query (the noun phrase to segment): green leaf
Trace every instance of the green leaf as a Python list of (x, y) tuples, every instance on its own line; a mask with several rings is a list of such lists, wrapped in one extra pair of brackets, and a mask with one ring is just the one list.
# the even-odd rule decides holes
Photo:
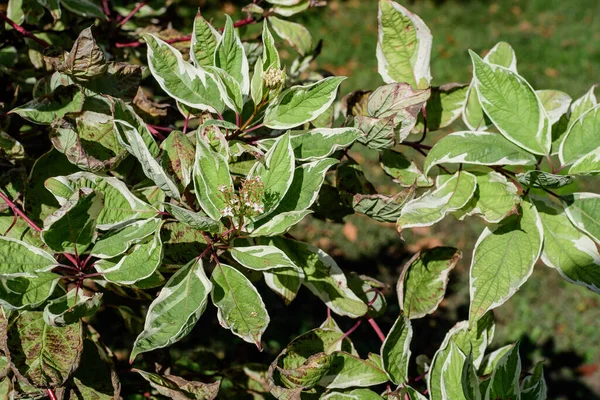
[(563, 166), (564, 165), (572, 164), (589, 153), (597, 149), (597, 139), (600, 134), (600, 106), (595, 106), (582, 114), (570, 127), (564, 137), (559, 149), (559, 158)]
[[(472, 79), (467, 94), (467, 99), (463, 111), (463, 120), (469, 129), (478, 131), (487, 129), (487, 125), (491, 124), (487, 116), (484, 112), (480, 103), (475, 84)], [(516, 63), (517, 62), (515, 53), (511, 46), (505, 42), (499, 42), (484, 56), (484, 61), (507, 68), (516, 73), (517, 72)]]
[(259, 226), (252, 230), (250, 234), (251, 237), (269, 236), (274, 236), (284, 234), (292, 227), (301, 221), (308, 215), (313, 212), (310, 210), (301, 210), (299, 211), (290, 211), (274, 215)]
[(160, 394), (174, 400), (184, 400), (188, 399), (207, 400), (216, 398), (221, 382), (219, 381), (210, 384), (196, 381), (189, 381), (178, 376), (172, 375), (166, 375), (162, 376), (157, 374), (147, 372), (137, 369), (133, 369), (133, 371), (139, 373)]
[(551, 145), (551, 125), (541, 102), (527, 81), (515, 72), (501, 66), (483, 61), (478, 55), (471, 51), (474, 71), (474, 84), (484, 111), (498, 129), (506, 138), (529, 152), (540, 155), (549, 154)]
[(15, 113), (30, 122), (43, 125), (49, 125), (58, 120), (68, 113), (76, 113), (82, 111), (84, 96), (82, 92), (76, 85), (58, 87), (53, 93), (36, 98), (21, 106), (13, 109), (8, 113)]
[(205, 111), (221, 113), (224, 109), (224, 103), (221, 96), (217, 81), (200, 66), (193, 67), (189, 62), (184, 61), (180, 52), (165, 42), (148, 33), (144, 37), (148, 45), (148, 67), (162, 89), (171, 97), (188, 106)]
[(258, 163), (251, 174), (260, 177), (263, 184), (263, 195), (264, 215), (266, 216), (277, 207), (284, 197), (291, 185), (294, 177), (294, 154), (290, 142), (290, 135), (287, 133), (278, 138), (276, 143), (266, 154), (264, 160), (264, 164)]
[(276, 247), (269, 245), (257, 245), (259, 246), (237, 247), (231, 248), (231, 254), (234, 260), (241, 264), (243, 266), (252, 270), (262, 271), (283, 268), (298, 268), (287, 256), (285, 253)]
[(533, 155), (526, 152), (516, 145), (507, 140), (498, 133), (486, 132), (461, 131), (452, 133), (444, 137), (436, 143), (428, 154), (424, 164), (424, 168), (425, 174), (428, 174), (432, 167), (438, 164), (448, 163), (453, 164), (465, 163), (479, 165), (535, 165), (537, 161)]
[(26, 379), (31, 385), (41, 388), (57, 388), (62, 386), (78, 366), (82, 348), (82, 327), (81, 323), (74, 324), (63, 327), (53, 327), (46, 324), (42, 316), (42, 312), (24, 312), (19, 314), (16, 320), (9, 326), (7, 348), (11, 356), (11, 360), (18, 375)]
[[(400, 397), (391, 397), (392, 399), (405, 400), (427, 400), (427, 398), (421, 394), (421, 393), (409, 386), (405, 385), (403, 387), (399, 389), (399, 391), (390, 394), (398, 394), (396, 395)], [(390, 399), (389, 395), (387, 399)], [(408, 396), (408, 398), (405, 397)]]
[(145, 143), (142, 136), (134, 126), (125, 121), (119, 120), (113, 120), (114, 126), (120, 143), (140, 162), (144, 174), (169, 196), (176, 199), (180, 199), (180, 194), (176, 184), (170, 176), (165, 172), (156, 159), (155, 160)]
[(416, 184), (419, 187), (425, 187), (432, 186), (433, 182), (430, 178), (426, 177), (414, 161), (409, 160), (404, 154), (388, 149), (384, 149), (380, 155), (380, 165), (386, 173), (394, 179), (394, 181), (404, 187), (410, 187)]
[(521, 370), (521, 362), (519, 354), (519, 343), (516, 343), (499, 361), (492, 374), (490, 382), (486, 392), (486, 398), (493, 399), (519, 399), (520, 395), (519, 382)]
[(147, 218), (155, 215), (156, 211), (147, 204), (136, 197), (131, 193), (125, 184), (116, 178), (110, 177), (105, 177), (86, 172), (81, 172), (66, 176), (58, 176), (51, 178), (46, 181), (46, 186), (55, 196), (60, 203), (64, 204), (75, 191), (85, 187), (104, 194), (104, 207), (98, 216), (97, 221), (97, 229), (105, 230), (145, 217)]
[(61, 0), (61, 5), (71, 12), (84, 17), (91, 18), (97, 18), (103, 21), (107, 19), (103, 11), (96, 1), (88, 0)]
[(201, 67), (212, 66), (214, 65), (214, 58), (215, 50), (219, 41), (221, 40), (221, 35), (214, 27), (201, 16), (200, 12), (198, 12), (194, 20), (190, 51), (190, 57), (194, 64)]
[(90, 252), (94, 257), (105, 259), (116, 257), (125, 253), (132, 245), (136, 244), (155, 233), (160, 226), (162, 221), (156, 218), (149, 218), (136, 221), (132, 223), (128, 224), (123, 227), (118, 227), (108, 232), (97, 241)]
[(312, 84), (301, 86), (294, 86), (284, 91), (273, 100), (266, 109), (263, 123), (269, 128), (278, 129), (289, 129), (303, 124), (312, 121), (328, 109), (334, 101), (339, 86), (346, 77), (328, 77)]
[(107, 70), (107, 65), (105, 56), (103, 51), (96, 43), (91, 27), (82, 30), (74, 43), (71, 50), (66, 57), (64, 63), (56, 69), (70, 76), (75, 82), (82, 83), (86, 83), (91, 80), (100, 76), (104, 75)]
[(279, 69), (281, 68), (281, 63), (278, 51), (276, 46), (275, 41), (268, 27), (267, 19), (265, 19), (263, 23), (262, 38), (263, 50), (262, 59), (261, 57), (262, 65), (262, 72), (267, 71), (269, 67), (273, 67)]
[[(426, 104), (427, 128), (430, 132), (449, 126), (461, 116), (467, 99), (468, 85), (452, 83), (436, 87), (431, 88), (431, 95)], [(419, 121), (415, 129), (421, 132), (424, 128), (422, 114), (419, 114)]]
[(335, 159), (328, 158), (303, 164), (295, 168), (292, 182), (276, 209), (272, 214), (277, 215), (285, 212), (302, 211), (306, 210), (315, 202), (322, 184), (323, 184), (327, 171), (339, 161)]
[(513, 345), (511, 344), (502, 347), (488, 354), (484, 357), (478, 370), (479, 375), (483, 376), (486, 375), (491, 375), (496, 366), (499, 361), (506, 353), (512, 349)]
[(211, 218), (216, 221), (220, 220), (222, 212), (226, 206), (224, 198), (219, 188), (225, 187), (226, 191), (233, 186), (228, 166), (227, 159), (220, 154), (214, 151), (203, 138), (197, 135), (196, 144), (196, 152), (193, 173), (194, 187), (197, 200), (204, 211)]
[(345, 393), (335, 392), (330, 392), (320, 398), (323, 400), (382, 400), (383, 398), (376, 393), (369, 389), (354, 389), (354, 390), (343, 392)]
[(378, 64), (378, 71), (385, 83), (400, 82), (406, 82), (414, 88), (428, 88), (431, 80), (430, 67), (430, 56), (432, 44), (432, 36), (426, 24), (416, 15), (397, 3), (390, 0), (379, 0), (377, 56)]
[(53, 250), (60, 253), (69, 253), (82, 254), (94, 240), (96, 236), (96, 227), (97, 219), (104, 206), (104, 195), (100, 192), (85, 188), (77, 191), (71, 197), (61, 208), (44, 220), (44, 228), (41, 234), (43, 240), (46, 245)]
[(144, 243), (134, 245), (132, 249), (125, 255), (119, 259), (101, 259), (94, 264), (95, 268), (100, 272), (107, 281), (123, 285), (131, 285), (152, 276), (157, 269), (161, 264), (163, 256), (163, 247), (159, 227), (154, 234), (152, 239)]
[(600, 173), (600, 147), (598, 147), (589, 153), (585, 155), (578, 160), (570, 167), (569, 172), (570, 174), (583, 175), (594, 175)]
[(450, 272), (462, 257), (462, 253), (453, 247), (438, 247), (423, 252), (419, 252), (406, 263), (397, 284), (397, 290), (400, 307), (406, 316), (411, 319), (420, 318), (435, 311), (443, 299), (445, 294)]
[(384, 222), (396, 222), (401, 215), (403, 207), (409, 200), (413, 199), (415, 190), (414, 188), (408, 188), (392, 196), (379, 195), (377, 194), (369, 195), (355, 194), (352, 198), (352, 206), (355, 211), (366, 215), (377, 221)]
[(540, 255), (543, 242), (543, 227), (538, 213), (531, 203), (526, 201), (521, 204), (521, 215), (514, 215), (506, 219), (494, 231), (486, 227), (476, 243), (470, 270), (470, 291), (471, 295), (469, 320), (472, 325), (489, 310), (496, 308), (506, 302), (525, 282), (533, 272), (533, 268)]
[(101, 344), (96, 343), (89, 339), (84, 339), (83, 344), (83, 350), (79, 367), (73, 376), (66, 395), (65, 399), (73, 400), (78, 399), (111, 400), (120, 395), (121, 384), (120, 383), (110, 356)]
[(124, 159), (127, 153), (119, 143), (113, 127), (110, 115), (89, 111), (85, 111), (73, 119), (65, 119), (54, 125), (50, 138), (54, 147), (68, 158), (71, 163), (86, 171), (95, 172), (113, 169)]
[(430, 226), (441, 220), (449, 213), (464, 207), (474, 194), (476, 187), (476, 179), (473, 174), (463, 171), (457, 171), (452, 177), (442, 184), (438, 181), (436, 189), (427, 192), (422, 196), (406, 203), (397, 222), (397, 230), (400, 232), (407, 228), (425, 226)]
[(101, 305), (102, 293), (95, 293), (91, 296), (86, 296), (81, 289), (73, 289), (63, 296), (53, 300), (45, 306), (43, 313), (43, 318), (46, 324), (53, 326), (60, 327), (80, 322), (81, 318), (89, 316), (95, 313)]
[(278, 368), (279, 372), (279, 378), (283, 384), (289, 388), (311, 389), (314, 387), (330, 368), (332, 357), (325, 353), (321, 352), (309, 356), (307, 360), (302, 364), (292, 369), (282, 368)]
[(238, 81), (226, 71), (217, 67), (205, 67), (207, 71), (212, 74), (219, 84), (219, 89), (223, 100), (226, 106), (237, 113), (241, 113), (244, 105), (243, 90)]
[[(129, 64), (125, 62), (110, 62), (105, 74), (87, 83), (86, 84), (86, 94), (90, 95), (94, 95), (98, 94), (121, 98), (127, 101), (134, 100), (140, 88), (140, 83), (142, 79), (142, 72), (143, 68), (139, 65)], [(149, 103), (150, 107), (157, 105)], [(155, 108), (154, 111), (159, 109)]]
[(518, 194), (518, 188), (503, 175), (497, 172), (493, 171), (486, 173), (474, 171), (477, 181), (477, 188), (473, 197), (466, 206), (453, 214), (462, 220), (465, 216), (480, 215), (485, 221), (492, 223), (497, 223), (510, 215), (516, 214), (518, 206), (521, 202), (521, 198)]
[(266, 285), (280, 297), (281, 297), (287, 306), (289, 304), (294, 300), (303, 281), (304, 277), (303, 271), (296, 267), (294, 268), (282, 268), (269, 271), (264, 271), (263, 274)]
[(269, 323), (270, 319), (262, 299), (254, 286), (244, 275), (229, 265), (219, 264), (212, 273), (211, 280), (213, 287), (211, 293), (212, 300), (218, 310), (218, 319), (221, 326), (232, 331), (235, 335), (250, 343), (254, 343), (261, 350), (261, 337)]
[(536, 94), (540, 100), (549, 118), (550, 124), (553, 125), (558, 122), (561, 117), (568, 112), (572, 99), (568, 94), (557, 90), (537, 90)]
[(466, 400), (482, 400), (479, 379), (476, 368), (473, 364), (472, 354), (470, 352), (464, 363), (461, 378), (462, 391)]
[(397, 385), (405, 384), (408, 380), (408, 369), (411, 353), (410, 348), (410, 344), (413, 334), (412, 328), (410, 320), (401, 315), (396, 321), (390, 330), (383, 343), (381, 349), (381, 353), (382, 365), (390, 380)]
[(431, 92), (430, 88), (419, 90), (415, 89), (406, 83), (392, 83), (378, 88), (369, 95), (367, 103), (367, 116), (382, 119), (393, 118), (395, 128), (400, 126), (398, 134), (398, 142), (402, 142), (406, 138), (417, 122), (417, 117), (426, 101), (430, 98)]
[(394, 121), (394, 117), (392, 116), (385, 118), (375, 118), (361, 115), (354, 118), (354, 126), (364, 134), (358, 138), (358, 141), (363, 144), (374, 150), (381, 151), (392, 147), (397, 144)]
[(37, 272), (49, 271), (59, 263), (49, 254), (45, 251), (39, 248), (16, 239), (0, 236), (0, 278), (14, 278), (18, 277), (35, 278)]
[(166, 211), (179, 221), (186, 225), (198, 230), (211, 233), (219, 233), (223, 230), (223, 226), (221, 223), (210, 218), (205, 214), (201, 212), (196, 212), (168, 203), (162, 203)]
[(331, 257), (321, 250), (309, 244), (278, 237), (272, 239), (274, 245), (286, 253), (292, 262), (303, 270), (305, 277), (303, 284), (315, 295), (321, 299), (332, 311), (340, 315), (356, 318), (365, 315), (369, 308), (348, 288), (347, 280), (341, 269)]
[[(345, 128), (320, 128), (304, 131), (292, 131), (290, 134), (290, 141), (297, 161), (313, 161), (325, 158), (333, 154), (334, 152), (348, 147), (361, 136), (361, 131), (354, 128), (347, 127)], [(258, 143), (263, 147), (271, 148), (275, 140), (271, 139), (265, 139)]]
[(277, 18), (273, 16), (269, 16), (268, 19), (273, 29), (279, 37), (285, 40), (286, 42), (303, 56), (308, 54), (312, 49), (312, 38), (310, 32), (302, 25)]
[(169, 135), (160, 145), (163, 150), (161, 161), (162, 167), (166, 173), (177, 178), (179, 182), (179, 188), (183, 191), (192, 181), (192, 172), (195, 155), (195, 147), (188, 137), (179, 131), (172, 131)]
[(149, 307), (145, 320), (144, 329), (136, 338), (130, 358), (132, 362), (138, 354), (169, 346), (189, 334), (206, 308), (208, 295), (212, 288), (212, 284), (205, 274), (202, 259), (195, 259), (175, 272), (161, 290), (158, 296)]
[(463, 321), (455, 325), (447, 334), (443, 342), (431, 361), (431, 366), (428, 375), (428, 389), (431, 400), (439, 400), (443, 399), (441, 389), (442, 367), (450, 351), (450, 344), (455, 344), (464, 353), (472, 352), (473, 364), (477, 367), (483, 358), (486, 347), (490, 344), (493, 338), (495, 328), (494, 323), (493, 315), (490, 311), (472, 327), (470, 329), (467, 321)]
[(446, 399), (467, 400), (463, 392), (462, 381), (462, 375), (466, 357), (462, 351), (454, 343), (450, 343), (450, 350), (442, 367), (441, 382), (441, 388), (442, 398)]
[(566, 175), (557, 175), (539, 170), (529, 170), (529, 171), (522, 173), (516, 175), (517, 180), (522, 184), (528, 187), (537, 188), (544, 188), (551, 189), (563, 187), (573, 183), (573, 177)]
[(600, 194), (580, 192), (572, 194), (565, 199), (566, 205), (566, 214), (573, 225), (590, 236), (595, 242), (600, 244)]
[(532, 374), (524, 378), (521, 385), (521, 400), (542, 400), (547, 398), (547, 386), (544, 378), (543, 369), (543, 362), (539, 361), (536, 365)]
[(214, 55), (214, 65), (224, 70), (238, 82), (241, 88), (242, 93), (247, 95), (249, 92), (249, 67), (244, 48), (240, 39), (235, 31), (231, 17), (226, 14), (226, 22), (224, 32), (216, 48)]
[(160, 148), (156, 143), (145, 122), (136, 113), (131, 105), (129, 105), (120, 99), (116, 99), (111, 105), (111, 110), (113, 114), (113, 119), (127, 122), (130, 125), (136, 128), (137, 132), (142, 136), (143, 141), (151, 155), (156, 158), (160, 152)]
[(383, 383), (388, 381), (388, 377), (381, 366), (381, 360), (378, 355), (370, 354), (368, 359), (364, 360), (358, 357), (342, 351), (337, 351), (332, 354), (331, 363), (329, 369), (319, 382), (318, 385), (332, 389), (348, 388), (349, 387), (367, 387)]
[(60, 278), (60, 276), (56, 274), (48, 272), (38, 272), (19, 276), (0, 276), (0, 305), (10, 310), (31, 309), (36, 308), (47, 300), (51, 296), (55, 289)]

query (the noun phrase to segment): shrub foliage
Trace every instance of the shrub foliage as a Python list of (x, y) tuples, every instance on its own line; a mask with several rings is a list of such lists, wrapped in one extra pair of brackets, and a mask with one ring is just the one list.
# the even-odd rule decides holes
[[(63, 0), (9, 1), (4, 33), (11, 44), (0, 49), (0, 69), (15, 80), (29, 102), (3, 103), (6, 113), (0, 116), (0, 198), (0, 274), (2, 394), (16, 398), (89, 399), (168, 397), (178, 399), (244, 398), (313, 399), (545, 399), (547, 391), (541, 364), (532, 371), (522, 371), (517, 343), (486, 353), (495, 331), (493, 310), (503, 304), (527, 281), (538, 259), (569, 281), (600, 293), (600, 194), (573, 191), (574, 183), (600, 172), (598, 107), (593, 88), (577, 101), (557, 90), (535, 90), (518, 72), (516, 55), (508, 43), (496, 43), (484, 57), (470, 51), (473, 73), (471, 83), (433, 86), (429, 63), (433, 36), (424, 21), (395, 1), (380, 0), (376, 55), (383, 86), (338, 97), (344, 79), (311, 69), (322, 47), (292, 16), (324, 3), (312, 0), (259, 0), (245, 7), (246, 19), (215, 26), (198, 13), (190, 36), (150, 26), (147, 22), (165, 11), (151, 3), (111, 9), (109, 2)], [(396, 225), (398, 232), (432, 225), (451, 215), (458, 219), (482, 218), (487, 224), (475, 244), (470, 267), (470, 306), (468, 319), (454, 325), (431, 360), (411, 360), (412, 322), (434, 312), (444, 297), (450, 272), (462, 257), (461, 250), (444, 246), (422, 251), (406, 263), (396, 286), (400, 313), (389, 332), (382, 332), (375, 320), (387, 311), (381, 283), (370, 277), (348, 273), (321, 249), (293, 237), (288, 231), (310, 214), (337, 220), (353, 212)], [(234, 365), (225, 370), (179, 376), (165, 355), (193, 330), (198, 335), (235, 335), (260, 351), (271, 320), (291, 317), (271, 314), (255, 284), (259, 279), (289, 305), (303, 286), (324, 303), (331, 314), (322, 324), (292, 340), (277, 357), (265, 364)], [(347, 150), (361, 146), (379, 152), (381, 168), (397, 182), (397, 194), (379, 194)], [(123, 341), (131, 344), (127, 353), (114, 355), (99, 332), (113, 315), (124, 319)], [(362, 323), (370, 324), (383, 342), (367, 356), (357, 353), (349, 335)], [(207, 308), (215, 308), (222, 333), (196, 325)], [(336, 322), (337, 316), (356, 319), (355, 327), (344, 333)], [(293, 62), (285, 64), (280, 56), (281, 45), (296, 53)], [(135, 369), (115, 368), (114, 358), (128, 359)], [(67, 25), (77, 29), (78, 37), (69, 48)], [(124, 42), (104, 43), (102, 35), (124, 36)], [(263, 28), (240, 38), (246, 24)], [(434, 142), (428, 132), (441, 130), (441, 139)], [(38, 26), (35, 36), (23, 26)], [(139, 85), (155, 86), (155, 95)]]

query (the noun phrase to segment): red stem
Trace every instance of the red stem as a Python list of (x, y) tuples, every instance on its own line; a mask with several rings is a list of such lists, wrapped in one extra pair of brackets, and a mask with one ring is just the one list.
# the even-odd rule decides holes
[(369, 323), (380, 339), (383, 343), (385, 340), (385, 336), (381, 330), (378, 325), (372, 317), (369, 317), (368, 320)]
[(353, 327), (349, 329), (346, 333), (344, 333), (342, 337), (341, 337), (329, 346), (328, 350), (337, 343), (344, 340), (345, 339), (349, 336), (361, 325), (362, 321), (363, 320), (358, 320)]
[(14, 203), (0, 191), (0, 198), (2, 198), (8, 205), (13, 211), (16, 215), (18, 215), (22, 218), (34, 229), (38, 232), (42, 232), (42, 229), (36, 224), (15, 205), (17, 204)]
[(185, 119), (183, 129), (183, 134), (186, 134), (187, 132), (188, 126), (190, 119), (191, 114), (189, 112)]
[[(238, 21), (234, 23), (234, 27), (240, 27), (256, 23), (259, 21), (253, 17), (249, 17), (242, 20)], [(187, 35), (178, 38), (174, 38), (165, 40), (166, 43), (170, 44), (174, 43), (190, 41), (192, 37), (191, 35)], [(142, 44), (139, 40), (134, 42), (124, 43), (117, 43), (114, 45), (118, 48), (134, 47), (138, 47)]]
[(123, 26), (126, 22), (134, 16), (137, 11), (138, 11), (147, 4), (147, 1), (140, 2), (125, 18), (116, 25), (119, 27)]
[(10, 25), (17, 31), (24, 36), (29, 38), (33, 40), (45, 48), (50, 47), (50, 44), (44, 40), (36, 37), (30, 32), (7, 17), (4, 13), (0, 12), (0, 19), (4, 20), (6, 22)]
[(159, 131), (171, 132), (174, 130), (171, 128), (158, 126), (156, 125), (146, 124), (149, 126)]
[(244, 131), (244, 133), (248, 133), (261, 128), (264, 127), (264, 124), (260, 123), (262, 124), (255, 125), (254, 127), (249, 128)]
[(165, 136), (160, 133), (156, 128), (151, 125), (147, 125), (149, 132), (155, 137), (160, 140), (164, 140), (166, 139)]
[(110, 20), (111, 13), (110, 8), (108, 2), (108, 0), (102, 0), (103, 11), (109, 20)]
[(47, 393), (51, 400), (57, 400), (57, 398), (53, 390), (54, 389), (47, 389)]
[(77, 268), (79, 269), (80, 268), (79, 264), (79, 260), (71, 255), (67, 253), (63, 253), (66, 258)]

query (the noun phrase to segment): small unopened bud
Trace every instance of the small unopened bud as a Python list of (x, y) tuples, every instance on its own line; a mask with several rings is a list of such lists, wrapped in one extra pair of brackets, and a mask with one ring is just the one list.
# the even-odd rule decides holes
[(266, 71), (262, 73), (262, 77), (266, 87), (269, 89), (276, 89), (280, 87), (280, 86), (284, 84), (286, 78), (286, 74), (284, 70), (282, 70), (273, 67), (269, 67)]

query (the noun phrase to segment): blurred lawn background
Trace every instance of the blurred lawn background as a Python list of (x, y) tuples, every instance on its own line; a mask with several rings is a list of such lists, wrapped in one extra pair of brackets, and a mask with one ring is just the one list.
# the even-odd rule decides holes
[[(400, 2), (422, 18), (431, 30), (434, 37), (431, 64), (434, 85), (455, 82), (467, 83), (470, 79), (472, 66), (466, 49), (472, 49), (482, 55), (498, 41), (506, 41), (513, 46), (517, 54), (519, 72), (537, 89), (558, 89), (577, 99), (600, 79), (600, 0), (501, 0), (497, 1), (469, 0), (427, 1), (414, 0)], [(512, 341), (521, 340), (521, 355), (529, 366), (539, 360), (544, 360), (552, 399), (600, 399), (600, 296), (580, 287), (565, 283), (556, 271), (539, 264), (531, 278), (511, 300), (495, 312), (498, 325), (493, 347), (499, 347)], [(451, 276), (448, 297), (434, 316), (419, 322), (415, 328), (416, 336), (424, 347), (438, 345), (449, 326), (468, 316), (468, 271), (473, 245), (484, 225), (475, 217), (461, 222), (450, 217), (431, 229), (420, 229), (404, 233), (405, 242), (400, 239), (392, 224), (380, 224), (359, 216), (350, 216), (340, 225), (313, 219), (296, 229), (292, 234), (313, 242), (334, 256), (343, 269), (368, 274), (394, 286), (403, 263), (416, 251), (439, 245), (451, 245), (463, 250), (464, 258)], [(355, 89), (374, 89), (383, 83), (377, 72), (375, 52), (377, 29), (377, 0), (329, 0), (327, 8), (313, 9), (293, 19), (307, 26), (315, 40), (323, 39), (323, 51), (315, 66), (349, 78), (342, 86), (343, 95)], [(366, 169), (367, 176), (383, 191), (390, 192), (401, 190), (384, 176), (374, 152), (358, 149), (352, 153)], [(240, 14), (238, 2), (206, 2), (202, 5), (219, 21), (222, 17), (212, 14), (218, 8), (231, 14)], [(399, 309), (393, 288), (388, 295), (388, 316)]]

